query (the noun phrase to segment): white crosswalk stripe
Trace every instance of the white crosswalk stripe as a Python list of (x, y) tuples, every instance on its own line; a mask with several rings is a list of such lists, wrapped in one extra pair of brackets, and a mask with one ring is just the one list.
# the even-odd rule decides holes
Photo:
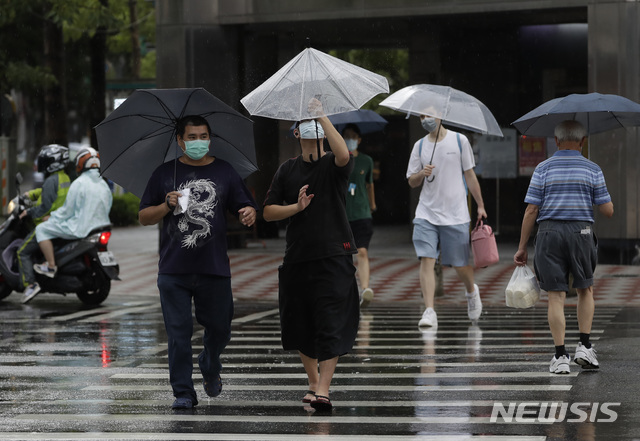
[[(3, 357), (0, 361), (0, 377), (12, 380), (0, 382), (0, 412), (6, 425), (0, 431), (0, 441), (17, 440), (283, 440), (369, 440), (490, 441), (541, 441), (547, 439), (549, 426), (535, 421), (512, 423), (491, 421), (495, 403), (538, 401), (568, 401), (576, 380), (582, 373), (576, 364), (569, 375), (552, 375), (547, 371), (553, 348), (543, 307), (515, 314), (503, 307), (489, 307), (476, 326), (469, 325), (464, 307), (442, 307), (437, 332), (423, 334), (417, 327), (421, 308), (400, 303), (375, 305), (364, 311), (356, 347), (339, 361), (331, 388), (333, 414), (316, 415), (300, 401), (306, 389), (306, 377), (296, 353), (281, 351), (277, 311), (272, 303), (250, 308), (234, 320), (232, 340), (223, 356), (223, 393), (218, 399), (208, 399), (202, 390), (196, 356), (201, 348), (202, 331), (197, 327), (193, 340), (195, 367), (193, 377), (201, 401), (193, 412), (172, 413), (165, 338), (159, 302), (143, 300), (49, 317), (40, 329), (35, 328), (1, 339)], [(597, 308), (592, 340), (597, 343), (619, 308)], [(568, 316), (567, 338), (573, 345), (577, 340), (575, 316)], [(14, 320), (15, 326), (24, 326), (28, 321)]]

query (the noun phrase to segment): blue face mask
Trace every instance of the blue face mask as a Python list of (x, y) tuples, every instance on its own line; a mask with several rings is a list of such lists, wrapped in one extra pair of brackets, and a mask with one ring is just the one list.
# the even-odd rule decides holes
[(437, 123), (435, 118), (430, 117), (426, 117), (426, 118), (421, 119), (421, 123), (424, 129), (430, 133), (434, 131), (437, 127)]
[(349, 138), (350, 139), (345, 139), (345, 142), (349, 151), (352, 152), (358, 149), (358, 143), (357, 139), (353, 139)]
[(204, 157), (208, 153), (209, 149), (210, 140), (194, 140), (192, 141), (184, 141), (185, 145), (185, 154), (190, 158), (194, 160), (198, 160)]
[[(300, 135), (302, 139), (324, 139), (324, 132), (322, 126), (314, 120), (309, 121), (301, 122), (298, 128)], [(316, 123), (317, 125), (317, 134), (316, 131)]]

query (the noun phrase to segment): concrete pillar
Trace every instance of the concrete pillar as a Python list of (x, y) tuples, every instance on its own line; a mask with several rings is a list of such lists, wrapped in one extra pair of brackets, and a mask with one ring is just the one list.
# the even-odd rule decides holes
[(240, 109), (238, 83), (240, 66), (239, 31), (238, 26), (220, 26), (217, 2), (198, 0), (160, 0), (156, 2), (157, 24), (157, 84), (159, 88), (202, 87), (235, 109)]
[[(601, 262), (603, 257), (611, 263), (628, 263), (635, 253), (634, 244), (640, 242), (640, 173), (640, 149), (638, 149), (638, 128), (616, 130), (590, 137), (590, 158), (602, 167), (615, 208), (615, 213), (613, 219), (607, 219), (596, 213), (596, 231), (600, 240)], [(589, 2), (588, 13), (589, 91), (621, 95), (640, 103), (640, 59), (637, 55), (640, 51), (640, 3), (621, 0), (593, 0)]]

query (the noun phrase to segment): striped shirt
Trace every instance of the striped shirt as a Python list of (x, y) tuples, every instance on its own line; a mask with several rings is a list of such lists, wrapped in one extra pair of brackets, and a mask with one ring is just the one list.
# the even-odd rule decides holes
[(559, 150), (553, 156), (542, 162), (535, 168), (524, 202), (539, 206), (538, 223), (544, 220), (561, 220), (594, 222), (593, 211), (593, 205), (601, 205), (611, 201), (606, 185), (603, 173), (598, 165), (582, 156), (580, 152), (575, 150)]

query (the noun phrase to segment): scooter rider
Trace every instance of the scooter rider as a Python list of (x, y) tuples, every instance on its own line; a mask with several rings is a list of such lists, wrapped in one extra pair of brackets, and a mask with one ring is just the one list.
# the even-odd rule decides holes
[(36, 227), (36, 238), (47, 262), (42, 264), (34, 264), (34, 270), (38, 273), (53, 278), (56, 272), (54, 249), (52, 239), (59, 238), (71, 240), (83, 238), (96, 228), (110, 224), (109, 214), (112, 204), (112, 195), (107, 183), (100, 177), (100, 161), (98, 153), (95, 149), (88, 147), (79, 151), (76, 157), (76, 171), (80, 176), (71, 184), (66, 200), (62, 207), (52, 212), (49, 218)]
[[(30, 218), (38, 226), (51, 212), (61, 207), (64, 203), (70, 187), (70, 178), (64, 170), (69, 160), (69, 152), (67, 147), (55, 144), (51, 144), (41, 148), (37, 158), (38, 172), (44, 173), (46, 177), (41, 188), (34, 189), (25, 193), (26, 197), (35, 202), (34, 206), (20, 212), (20, 219)], [(35, 236), (35, 229), (27, 235), (17, 252), (19, 270), (21, 280), (25, 289), (22, 302), (26, 303), (34, 297), (41, 290), (35, 279), (33, 268), (32, 256), (39, 248)]]

